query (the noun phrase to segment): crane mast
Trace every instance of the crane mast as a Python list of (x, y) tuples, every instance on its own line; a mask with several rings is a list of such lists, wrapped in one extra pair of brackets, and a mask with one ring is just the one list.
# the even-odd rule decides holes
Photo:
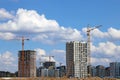
[[(23, 78), (25, 74), (24, 73), (24, 66), (25, 68), (24, 63), (24, 42), (25, 40), (29, 40), (29, 39), (24, 37), (24, 36), (21, 37), (16, 40), (21, 40), (22, 42), (22, 54), (21, 58), (22, 62), (22, 73), (21, 71), (22, 75), (21, 75)], [(20, 74), (18, 75), (20, 76)]]
[(24, 41), (26, 40), (30, 40), (28, 39), (23, 36), (22, 37), (22, 76), (24, 76)]
[(91, 74), (91, 67), (90, 69), (91, 63), (91, 37), (90, 32), (95, 29), (101, 27), (101, 25), (97, 26), (94, 26), (96, 27), (92, 28), (88, 26), (87, 29), (87, 51), (88, 55), (87, 59), (88, 63), (88, 75), (90, 78)]

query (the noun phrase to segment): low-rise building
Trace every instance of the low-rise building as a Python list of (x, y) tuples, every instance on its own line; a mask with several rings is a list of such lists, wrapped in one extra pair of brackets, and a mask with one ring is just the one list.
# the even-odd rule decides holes
[(105, 70), (105, 77), (110, 77), (110, 67), (106, 67)]
[(101, 77), (105, 77), (105, 67), (103, 65), (99, 65), (97, 66), (96, 67), (96, 76)]
[(67, 76), (66, 75), (66, 66), (60, 66), (56, 68), (59, 70), (59, 77)]

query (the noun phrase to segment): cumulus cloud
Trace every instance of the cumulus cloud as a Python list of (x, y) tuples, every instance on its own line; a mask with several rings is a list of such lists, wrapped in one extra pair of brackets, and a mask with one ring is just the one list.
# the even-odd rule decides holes
[(62, 26), (60, 26), (56, 20), (47, 19), (44, 14), (41, 15), (36, 12), (35, 10), (31, 10), (23, 9), (22, 8), (17, 10), (16, 14), (13, 19), (7, 20), (9, 21), (0, 23), (0, 31), (3, 32), (10, 32), (15, 35), (18, 35), (24, 33), (28, 34), (27, 33), (34, 36), (33, 39), (34, 40), (35, 40), (48, 43), (52, 43), (52, 44), (57, 41), (63, 41), (76, 40), (80, 40), (82, 37), (81, 32), (76, 29), (68, 28), (66, 28)]
[[(92, 37), (106, 40), (120, 40), (120, 36), (119, 33), (120, 35), (120, 30), (118, 29), (116, 29), (112, 27), (108, 28), (109, 29), (105, 32), (104, 32), (99, 29), (93, 29), (95, 30), (91, 31), (91, 35)], [(88, 29), (85, 28), (83, 28), (82, 31), (84, 32)]]
[(92, 64), (92, 65), (97, 66), (98, 65), (109, 66), (109, 63), (113, 61), (112, 60), (108, 58), (99, 58), (99, 59), (95, 57), (93, 57), (91, 58)]
[(8, 19), (12, 19), (14, 17), (11, 13), (7, 11), (3, 8), (1, 8), (0, 11), (0, 20)]
[(108, 31), (108, 33), (111, 37), (111, 39), (115, 39), (120, 40), (120, 36), (119, 33), (120, 35), (120, 30), (119, 29), (109, 28)]
[(64, 54), (66, 52), (63, 50), (59, 50), (56, 49), (52, 50), (52, 53), (59, 54)]
[(115, 44), (112, 42), (106, 41), (108, 42), (102, 42), (97, 45), (99, 46), (96, 46), (92, 45), (92, 50), (91, 48), (92, 52), (92, 63), (95, 64), (100, 64), (107, 65), (104, 63), (108, 63), (113, 62), (119, 59), (118, 55), (119, 57), (120, 47), (120, 46)]
[[(21, 8), (17, 10), (15, 15), (14, 16), (10, 14), (10, 12), (5, 10), (5, 9), (1, 8), (3, 9), (0, 9), (0, 13), (2, 17), (10, 18), (9, 19), (9, 20), (5, 22), (1, 22), (0, 24), (1, 28), (0, 26), (0, 31), (6, 33), (4, 32), (10, 33), (15, 35), (19, 35), (23, 33), (29, 34), (35, 37), (32, 37), (32, 40), (35, 40), (48, 43), (52, 44), (58, 41), (67, 42), (65, 41), (80, 40), (84, 40), (83, 34), (86, 34), (86, 28), (83, 28), (82, 31), (76, 30), (78, 29), (69, 28), (62, 26), (60, 26), (58, 22), (56, 20), (48, 19), (46, 18), (44, 14), (40, 14), (34, 10), (30, 10), (24, 9)], [(112, 28), (110, 28), (105, 32), (102, 31), (98, 29), (93, 30), (91, 33), (92, 36), (96, 38), (106, 39), (109, 40), (113, 39), (114, 40), (120, 40), (120, 34), (119, 36), (120, 30), (116, 29), (111, 27)], [(6, 39), (5, 37), (4, 39)]]
[(14, 19), (9, 20), (8, 22), (4, 23), (1, 24), (2, 28), (1, 26), (0, 30), (9, 31), (15, 31), (13, 32), (17, 31), (21, 31), (34, 32), (43, 32), (47, 31), (45, 32), (50, 31), (56, 31), (59, 27), (58, 23), (54, 20), (50, 20), (46, 19), (44, 15), (40, 15), (34, 10), (19, 9), (18, 9), (14, 18)]
[(61, 27), (58, 31), (54, 32), (48, 32), (50, 33), (46, 32), (48, 33), (42, 33), (33, 38), (33, 40), (39, 40), (44, 43), (45, 42), (46, 43), (53, 44), (59, 42), (63, 42), (77, 40), (81, 40), (82, 39), (82, 35), (81, 35), (80, 31), (76, 30), (77, 29), (67, 28)]
[(48, 55), (44, 49), (37, 48), (36, 50), (35, 48), (36, 53), (36, 57), (37, 67), (39, 67), (41, 63), (45, 62), (46, 61), (50, 61), (48, 60), (52, 61), (56, 62), (57, 61), (53, 58), (55, 57), (48, 57), (51, 55)]
[[(69, 41), (76, 40), (81, 40), (83, 36), (82, 36), (81, 32), (76, 29), (68, 28), (61, 27), (61, 29), (59, 31), (58, 36), (63, 40), (68, 41), (71, 40)], [(56, 34), (56, 36), (57, 36), (57, 35)]]
[[(118, 58), (120, 50), (120, 46), (118, 44), (117, 46), (117, 41), (118, 41), (120, 40), (120, 36), (119, 33), (120, 35), (120, 30), (118, 29), (116, 29), (112, 27), (110, 29), (109, 27), (107, 31), (102, 31), (99, 29), (95, 29), (91, 31), (91, 38), (92, 38), (91, 40), (93, 44), (91, 46), (91, 51), (92, 49), (91, 54), (91, 60), (93, 65), (99, 65), (99, 64), (108, 66), (110, 62), (114, 62), (119, 60), (119, 56)], [(83, 28), (82, 31), (82, 32), (86, 34), (87, 28)], [(98, 43), (94, 43), (96, 41)]]
[[(86, 28), (84, 28), (80, 31), (76, 29), (70, 28), (72, 27), (68, 27), (60, 26), (59, 24), (56, 20), (48, 19), (46, 18), (44, 14), (40, 14), (34, 10), (29, 10), (20, 8), (16, 11), (15, 15), (13, 15), (8, 11), (7, 11), (4, 9), (0, 9), (0, 19), (9, 19), (6, 21), (1, 21), (0, 24), (0, 39), (4, 39), (9, 40), (7, 39), (12, 39), (16, 36), (18, 36), (24, 33), (32, 35), (32, 40), (40, 41), (40, 42), (44, 43), (53, 44), (59, 42), (73, 41), (80, 40), (84, 40), (83, 38), (85, 37), (86, 33)], [(109, 57), (113, 56), (113, 57), (117, 58), (119, 54), (120, 50), (120, 46), (117, 45), (113, 43), (108, 41), (109, 42), (104, 42), (100, 43), (97, 45), (92, 45), (92, 59), (93, 63), (98, 63), (97, 60), (97, 58), (101, 58), (99, 59), (102, 63), (104, 59), (105, 60), (109, 62), (113, 59), (107, 58), (106, 60), (106, 56)], [(111, 27), (110, 29), (109, 27), (107, 31), (101, 31), (100, 29), (96, 29), (91, 32), (91, 34), (92, 38), (96, 39), (100, 39), (104, 41), (105, 40), (120, 40), (120, 30)], [(61, 62), (65, 62), (65, 51), (63, 50), (58, 50), (54, 49), (56, 50), (51, 51), (50, 54), (53, 55), (57, 56), (55, 61), (61, 61), (61, 58), (63, 61)], [(44, 60), (49, 60), (48, 56), (43, 58), (42, 55), (47, 55), (47, 53), (42, 49), (35, 49), (37, 52), (37, 59), (38, 61), (41, 57), (43, 61)], [(58, 55), (59, 53), (59, 57)], [(110, 60), (107, 60), (108, 59)]]
[[(62, 50), (55, 49), (51, 50), (48, 54), (44, 49), (39, 48), (35, 49), (35, 50), (37, 54), (36, 55), (36, 60), (38, 68), (39, 67), (41, 62), (42, 65), (43, 62), (51, 60), (49, 61), (52, 61), (56, 62), (57, 67), (61, 62), (64, 66), (66, 63), (66, 59), (65, 52), (66, 51)], [(53, 56), (51, 57), (48, 56)]]
[(92, 31), (91, 34), (93, 37), (103, 38), (107, 38), (111, 36), (107, 33), (109, 32), (103, 32), (98, 29), (96, 29)]
[(1, 62), (8, 65), (11, 64), (13, 63), (11, 62), (15, 60), (14, 59), (12, 56), (12, 52), (11, 54), (9, 51), (6, 51), (3, 55), (2, 54), (0, 59), (3, 60)]
[(55, 59), (57, 63), (55, 64), (60, 65), (61, 62), (63, 65), (66, 65), (66, 52), (64, 50), (54, 49), (50, 52), (52, 53), (50, 54), (55, 56)]
[(18, 58), (15, 58), (11, 52), (7, 51), (1, 54), (0, 55), (0, 67), (1, 65), (0, 70), (1, 70), (15, 72), (13, 71), (17, 71), (17, 64), (15, 64), (17, 59)]
[(4, 32), (0, 32), (0, 39), (9, 40), (15, 38), (16, 35), (12, 33), (8, 32), (2, 33)]

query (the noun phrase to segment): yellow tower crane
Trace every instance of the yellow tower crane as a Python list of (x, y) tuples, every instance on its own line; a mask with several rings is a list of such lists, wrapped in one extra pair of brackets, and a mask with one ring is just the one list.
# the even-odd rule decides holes
[(91, 74), (91, 67), (90, 69), (91, 63), (91, 44), (90, 46), (91, 42), (91, 37), (90, 32), (95, 29), (101, 27), (103, 25), (98, 25), (100, 26), (96, 26), (92, 28), (88, 26), (87, 29), (87, 48), (88, 58), (87, 56), (88, 64), (88, 75), (90, 78)]

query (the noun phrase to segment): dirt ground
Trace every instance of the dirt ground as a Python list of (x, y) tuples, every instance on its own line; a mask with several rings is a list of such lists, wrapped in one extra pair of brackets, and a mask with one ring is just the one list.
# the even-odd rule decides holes
[(43, 77), (29, 78), (25, 78), (13, 77), (14, 78), (8, 77), (3, 77), (5, 78), (0, 78), (0, 80), (120, 80), (120, 79), (110, 78), (101, 78), (97, 77), (85, 78), (77, 79), (79, 78), (64, 78), (66, 77), (60, 78), (53, 78)]

